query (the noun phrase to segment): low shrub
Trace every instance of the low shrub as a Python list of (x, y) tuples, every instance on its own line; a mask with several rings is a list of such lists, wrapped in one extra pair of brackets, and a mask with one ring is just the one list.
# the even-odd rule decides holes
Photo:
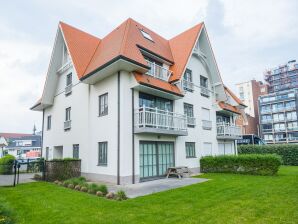
[(281, 160), (280, 156), (276, 155), (264, 155), (253, 154), (249, 155), (240, 155), (236, 156), (234, 155), (212, 156), (207, 156), (200, 159), (200, 164), (201, 172), (206, 173), (235, 173), (257, 175), (276, 175), (278, 171), (279, 166), (281, 165)]
[(100, 191), (104, 194), (102, 195), (106, 195), (108, 193), (108, 189), (107, 186), (102, 184), (103, 185), (99, 185), (98, 187), (98, 191)]
[(115, 194), (112, 192), (110, 192), (106, 194), (106, 198), (109, 199), (114, 199), (115, 198)]
[(119, 192), (118, 190), (115, 196), (115, 199), (120, 201), (128, 199), (127, 198), (126, 194), (123, 190), (119, 190)]
[(12, 174), (13, 172), (13, 167), (15, 159), (15, 157), (11, 155), (5, 155), (4, 157), (0, 158), (0, 174)]
[(282, 163), (285, 165), (291, 165), (298, 166), (298, 144), (274, 144), (270, 145), (240, 145), (238, 148), (238, 154), (275, 154), (280, 155), (282, 159)]

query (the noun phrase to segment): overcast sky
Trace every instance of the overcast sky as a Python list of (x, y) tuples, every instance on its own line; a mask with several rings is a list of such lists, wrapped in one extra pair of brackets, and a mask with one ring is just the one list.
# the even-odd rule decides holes
[(41, 95), (53, 45), (55, 34), (60, 20), (93, 34), (101, 38), (129, 17), (134, 19), (166, 38), (170, 38), (202, 21), (205, 21), (207, 29), (219, 68), (224, 81), (229, 86), (235, 90), (236, 83), (254, 78), (262, 80), (264, 69), (298, 58), (298, 0), (223, 0), (161, 0), (157, 1), (141, 0), (112, 0), (106, 1), (92, 0), (88, 1), (62, 0), (40, 1), (36, 0), (16, 1), (1, 1), (0, 17), (0, 132), (32, 132), (34, 122), (38, 129), (41, 130), (41, 113), (28, 110)]

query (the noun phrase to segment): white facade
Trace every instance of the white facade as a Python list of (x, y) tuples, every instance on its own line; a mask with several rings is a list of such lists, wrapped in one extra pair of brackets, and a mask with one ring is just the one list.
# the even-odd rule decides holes
[(247, 107), (245, 109), (245, 113), (249, 114), (250, 116), (255, 117), (255, 108), (253, 96), (253, 92), (252, 81), (246, 81), (248, 82), (244, 82), (237, 84), (236, 84), (240, 98)]
[[(222, 110), (218, 105), (217, 101), (224, 98), (228, 101), (228, 97), (225, 93), (223, 87), (209, 43), (206, 37), (205, 28), (198, 39), (198, 44), (206, 59), (202, 59), (195, 51), (189, 58), (186, 68), (192, 70), (194, 91), (185, 91), (184, 97), (178, 97), (162, 91), (140, 85), (136, 80), (132, 72), (121, 69), (120, 71), (105, 75), (105, 78), (92, 84), (80, 81), (72, 63), (61, 72), (56, 73), (62, 67), (62, 52), (64, 41), (62, 33), (58, 31), (52, 59), (48, 75), (46, 86), (49, 86), (44, 95), (48, 100), (49, 104), (43, 108), (44, 113), (43, 136), (43, 156), (47, 159), (74, 157), (73, 146), (79, 144), (79, 157), (82, 161), (82, 173), (89, 178), (113, 182), (120, 184), (136, 182), (140, 181), (140, 173), (144, 172), (145, 166), (141, 166), (140, 158), (144, 161), (144, 156), (141, 152), (141, 144), (148, 144), (142, 153), (148, 151), (150, 146), (171, 151), (173, 144), (174, 159), (173, 163), (166, 163), (176, 166), (186, 166), (194, 172), (199, 172), (199, 158), (204, 155), (235, 154), (235, 140), (237, 136), (232, 133), (219, 137), (217, 131), (217, 113)], [(173, 100), (173, 112), (184, 115), (184, 103), (193, 105), (193, 112), (196, 124), (192, 127), (188, 127), (185, 135), (166, 133), (165, 129), (161, 128), (155, 132), (143, 132), (135, 133), (134, 119), (139, 109), (139, 92), (141, 92)], [(99, 142), (107, 142), (107, 165), (98, 165), (99, 157)], [(108, 93), (108, 111), (106, 115), (99, 117), (99, 96)], [(200, 76), (207, 77), (210, 97), (201, 96)], [(186, 142), (195, 143), (195, 155), (187, 159), (186, 152)], [(71, 107), (70, 123), (71, 128), (65, 131), (66, 108)], [(67, 76), (72, 73), (72, 86), (70, 94), (65, 95)], [(224, 112), (227, 116), (231, 117), (230, 122), (227, 126), (234, 126), (236, 113)], [(154, 172), (161, 173), (155, 169), (161, 169), (161, 165), (156, 168), (151, 163), (152, 173), (148, 176), (154, 178)], [(48, 130), (48, 116), (52, 121)], [(169, 68), (164, 62), (163, 67)], [(158, 145), (162, 142), (168, 145)], [(53, 95), (51, 104), (51, 96)]]

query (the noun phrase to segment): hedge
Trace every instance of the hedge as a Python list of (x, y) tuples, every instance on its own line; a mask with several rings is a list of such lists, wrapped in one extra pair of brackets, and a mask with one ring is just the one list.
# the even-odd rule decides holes
[(291, 165), (298, 166), (298, 144), (276, 144), (272, 145), (242, 145), (238, 146), (238, 154), (276, 154), (281, 156), (284, 165)]
[(237, 155), (239, 156), (234, 155), (210, 156), (202, 157), (200, 160), (200, 166), (201, 172), (206, 173), (235, 173), (257, 175), (276, 175), (281, 164), (281, 160), (280, 156), (276, 155), (269, 155), (271, 154), (265, 155), (252, 154), (248, 155)]
[(0, 158), (0, 174), (12, 174), (13, 172), (13, 166), (15, 159), (15, 157), (11, 155), (5, 155), (4, 157)]
[(60, 181), (76, 177), (79, 177), (81, 174), (81, 160), (77, 159), (67, 158), (63, 159), (56, 159), (49, 161), (45, 161), (45, 180), (48, 181), (53, 181), (58, 180)]

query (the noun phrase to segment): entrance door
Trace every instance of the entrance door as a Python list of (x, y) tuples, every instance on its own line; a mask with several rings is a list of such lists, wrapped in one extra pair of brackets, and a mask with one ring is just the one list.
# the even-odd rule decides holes
[(168, 167), (174, 166), (174, 143), (172, 142), (163, 142), (145, 141), (141, 141), (140, 144), (140, 178), (144, 180), (145, 179), (157, 178), (165, 175)]

